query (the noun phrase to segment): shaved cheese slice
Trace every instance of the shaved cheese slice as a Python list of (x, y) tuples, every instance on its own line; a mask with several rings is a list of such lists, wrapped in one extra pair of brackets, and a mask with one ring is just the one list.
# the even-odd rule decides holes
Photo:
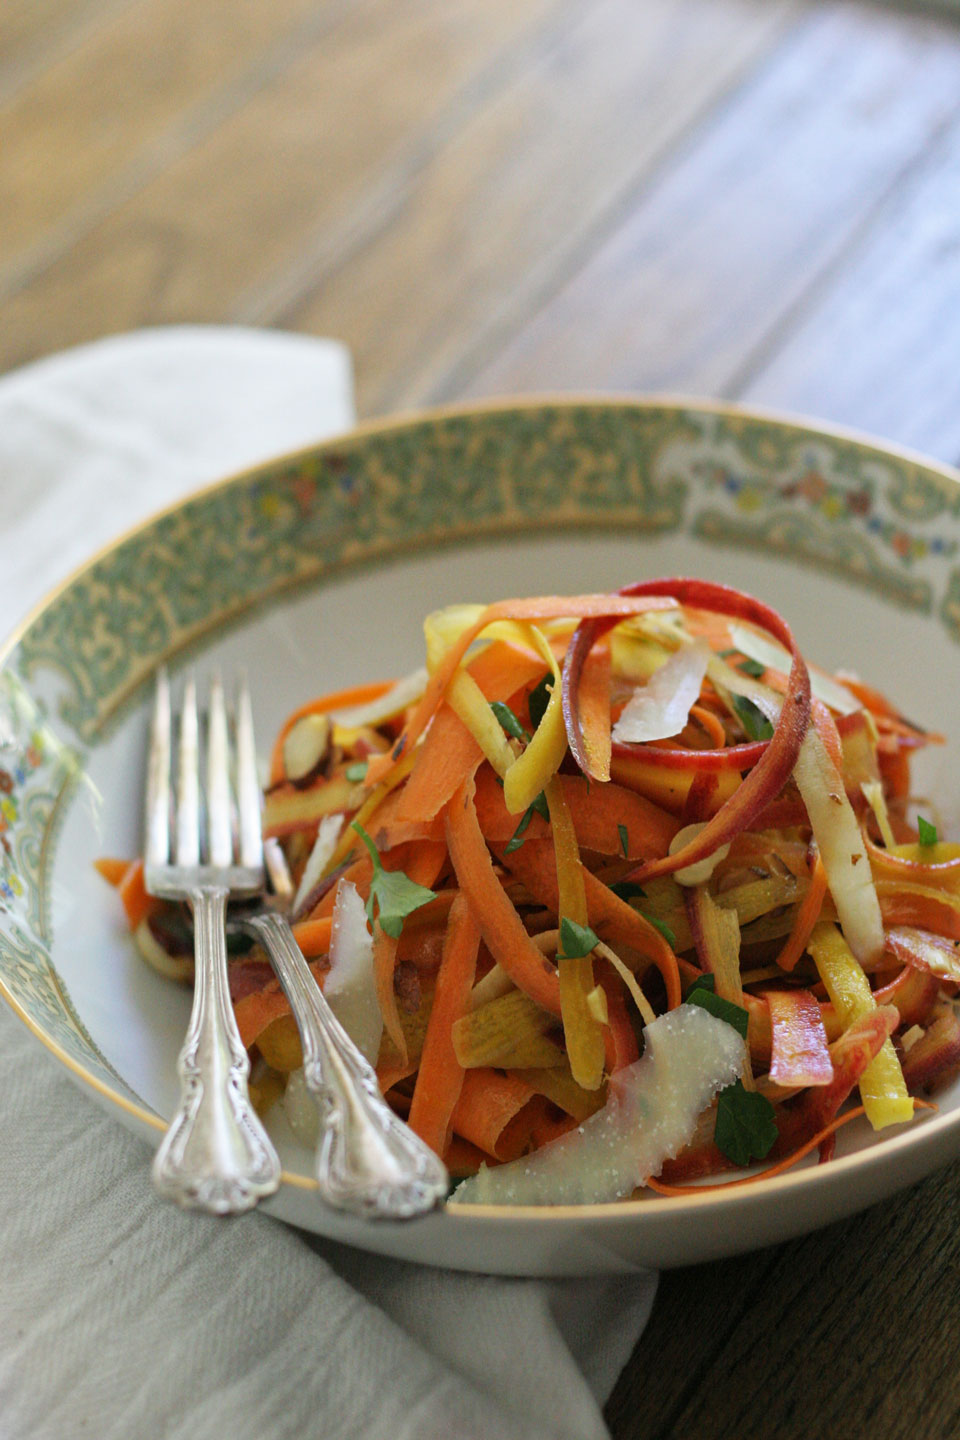
[[(771, 724), (776, 727), (783, 705), (783, 697), (769, 687), (733, 668), (718, 656), (710, 654), (707, 667), (707, 674), (725, 701), (728, 695), (739, 695), (752, 701)], [(731, 706), (731, 713), (736, 714), (736, 708)]]
[(671, 737), (679, 733), (687, 723), (691, 709), (698, 699), (710, 656), (709, 647), (701, 640), (683, 646), (655, 671), (647, 683), (636, 689), (616, 722), (612, 733), (614, 741), (632, 743), (651, 742)]
[(383, 1031), (383, 1019), (377, 995), (373, 961), (373, 940), (368, 927), (364, 904), (355, 885), (351, 881), (340, 880), (333, 910), (330, 950), (330, 969), (324, 984), (324, 995), (340, 1023), (368, 1061), (376, 1065)]
[(292, 913), (296, 916), (303, 902), (323, 876), (336, 849), (343, 826), (345, 817), (341, 813), (324, 816), (320, 822), (315, 843), (306, 864), (292, 907)]
[(545, 1145), (532, 1154), (493, 1169), (483, 1168), (459, 1187), (448, 1204), (587, 1204), (609, 1202), (626, 1196), (656, 1173), (691, 1140), (698, 1118), (718, 1090), (739, 1078), (745, 1054), (744, 1042), (736, 1030), (697, 1006), (682, 1005), (646, 1026), (644, 1057), (611, 1076), (607, 1104), (573, 1131)]
[[(788, 651), (771, 639), (746, 626), (731, 621), (729, 629), (732, 644), (744, 655), (767, 668), (775, 670), (785, 675), (789, 673), (792, 659)], [(809, 665), (812, 694), (840, 715), (851, 714), (862, 708), (862, 703), (842, 684), (824, 671)]]

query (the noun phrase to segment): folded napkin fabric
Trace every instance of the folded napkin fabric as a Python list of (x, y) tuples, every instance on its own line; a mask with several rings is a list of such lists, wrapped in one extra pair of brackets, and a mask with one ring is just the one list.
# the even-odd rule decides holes
[[(595, 1440), (606, 1435), (600, 1410), (649, 1315), (657, 1282), (651, 1274), (583, 1281), (531, 1281), (448, 1273), (373, 1256), (296, 1232), (256, 1212), (227, 1222), (180, 1212), (157, 1199), (150, 1185), (147, 1147), (94, 1105), (11, 1013), (0, 1005), (0, 1259), (4, 1320), (0, 1333), (0, 1432), (5, 1440), (152, 1440), (285, 1440)], [(201, 485), (250, 464), (342, 430), (353, 420), (349, 358), (337, 343), (250, 330), (185, 327), (114, 338), (44, 361), (0, 381), (0, 484), (6, 545), (0, 584), (0, 618), (6, 631), (68, 570), (122, 531)]]
[(281, 452), (296, 449), (347, 428), (353, 421), (351, 368), (347, 351), (336, 342), (241, 328), (176, 327), (111, 338), (38, 362), (0, 380), (0, 498), (6, 541), (0, 591), (0, 634), (29, 606), (105, 543), (196, 489)]

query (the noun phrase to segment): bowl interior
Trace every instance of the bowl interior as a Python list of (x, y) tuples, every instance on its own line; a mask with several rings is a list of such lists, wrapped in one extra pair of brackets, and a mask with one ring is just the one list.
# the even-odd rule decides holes
[[(373, 429), (238, 478), (158, 519), (100, 558), (46, 605), (5, 657), (0, 718), (0, 811), (5, 819), (0, 926), (0, 979), (7, 995), (50, 1047), (135, 1122), (170, 1113), (176, 1096), (175, 1059), (186, 1022), (190, 997), (146, 968), (134, 953), (112, 897), (90, 867), (96, 855), (137, 853), (149, 679), (156, 665), (247, 668), (253, 680), (257, 734), (264, 752), (287, 711), (313, 694), (403, 672), (422, 662), (422, 620), (428, 610), (456, 601), (609, 589), (652, 575), (695, 574), (750, 590), (782, 611), (808, 657), (829, 668), (851, 668), (880, 686), (912, 719), (946, 733), (948, 745), (926, 751), (916, 777), (949, 834), (960, 834), (960, 785), (950, 749), (960, 741), (955, 698), (960, 620), (960, 487), (938, 469), (857, 441), (770, 419), (690, 406), (573, 404), (482, 410)], [(271, 1122), (288, 1174), (309, 1187), (310, 1159), (275, 1111)], [(876, 1145), (868, 1131), (851, 1125), (840, 1136), (840, 1154)], [(939, 1123), (960, 1108), (960, 1085), (941, 1094)], [(734, 1195), (718, 1200), (727, 1210), (748, 1207)], [(618, 1208), (644, 1214), (651, 1201)]]

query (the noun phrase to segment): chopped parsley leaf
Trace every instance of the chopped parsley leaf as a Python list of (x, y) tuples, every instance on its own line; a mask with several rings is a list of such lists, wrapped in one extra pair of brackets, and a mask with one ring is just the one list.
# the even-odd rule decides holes
[(558, 960), (580, 958), (590, 954), (599, 943), (599, 938), (589, 926), (582, 926), (562, 915), (559, 926), (561, 948), (557, 955)]
[(922, 816), (918, 816), (918, 820), (919, 844), (923, 846), (931, 846), (938, 843), (938, 834), (937, 827)]
[(731, 1025), (746, 1040), (749, 1016), (746, 1009), (724, 999), (703, 984), (696, 983), (688, 993), (684, 1003), (695, 1004), (706, 1010), (715, 1017)]
[(737, 695), (731, 697), (733, 707), (745, 730), (750, 739), (756, 741), (770, 739), (774, 732), (773, 727), (770, 722), (758, 707), (748, 697)]
[(505, 733), (512, 738), (522, 742), (529, 742), (530, 736), (518, 719), (509, 705), (501, 701), (490, 702), (490, 707)]
[(534, 813), (549, 821), (549, 810), (544, 792), (540, 792), (535, 799), (523, 814), (513, 835), (504, 848), (504, 854), (514, 853), (524, 842), (524, 836)]
[(717, 1146), (735, 1165), (746, 1166), (754, 1159), (762, 1159), (766, 1157), (779, 1137), (771, 1102), (758, 1092), (746, 1090), (739, 1080), (721, 1091), (718, 1098), (714, 1137)]
[(627, 902), (634, 898), (645, 898), (646, 893), (642, 886), (632, 881), (626, 880), (612, 884), (609, 888), (621, 899)]
[(553, 676), (548, 672), (531, 692), (528, 701), (531, 724), (535, 730), (539, 727), (550, 700), (553, 686)]
[(531, 821), (534, 812), (532, 804), (523, 814), (512, 837), (507, 843), (504, 849), (504, 854), (510, 854), (516, 851), (524, 842), (525, 833)]
[(676, 935), (667, 923), (652, 916), (645, 914), (641, 911), (644, 918), (662, 934), (671, 948), (676, 948)]
[(400, 937), (405, 917), (435, 899), (435, 892), (412, 881), (401, 871), (388, 871), (384, 869), (376, 845), (363, 827), (354, 821), (352, 826), (369, 852), (373, 866), (373, 877), (366, 906), (366, 913), (371, 925), (377, 920), (385, 933), (393, 938)]

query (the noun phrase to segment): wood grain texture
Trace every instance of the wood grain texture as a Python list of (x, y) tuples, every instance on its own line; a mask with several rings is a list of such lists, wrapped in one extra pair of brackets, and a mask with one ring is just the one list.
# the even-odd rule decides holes
[(511, 331), (545, 285), (549, 287), (667, 153), (796, 20), (796, 6), (769, 3), (758, 18), (752, 0), (647, 0), (599, 0), (571, 15), (571, 22), (499, 98), (480, 112), (397, 199), (395, 214), (368, 243), (356, 248), (339, 267), (313, 279), (312, 293), (280, 310), (261, 308), (254, 317), (346, 339), (356, 356), (361, 412), (374, 413), (457, 394), (460, 369), (472, 355)]
[(498, 84), (500, 53), (549, 16), (555, 0), (492, 0), (481, 8), (474, 0), (375, 0), (350, 10), (343, 22), (292, 58), (281, 74), (248, 97), (244, 106), (83, 235), (62, 256), (4, 302), (0, 363), (11, 364), (56, 346), (147, 323), (223, 318), (319, 230), (341, 247), (425, 153), (487, 97), (485, 83)]
[(895, 23), (875, 12), (843, 6), (809, 12), (806, 26), (662, 174), (639, 194), (627, 217), (500, 353), (481, 366), (465, 389), (477, 395), (535, 388), (612, 388), (725, 394), (745, 357), (780, 327), (791, 308), (914, 166), (960, 102), (960, 37), (954, 29), (914, 16)]
[(929, 148), (919, 165), (870, 218), (812, 293), (803, 297), (794, 316), (746, 361), (730, 390), (747, 402), (791, 409), (864, 429), (960, 465), (960, 369), (955, 318), (960, 312), (960, 123), (954, 122)]
[(34, 269), (69, 241), (94, 217), (102, 214), (245, 101), (279, 68), (283, 69), (304, 44), (317, 41), (343, 12), (338, 4), (317, 8), (313, 0), (202, 0), (166, 0), (162, 6), (139, 4), (121, 10), (110, 22), (94, 27), (82, 43), (49, 66), (32, 86), (20, 90), (0, 108), (0, 133), (3, 137), (0, 182), (0, 287)]
[(811, 1435), (882, 1436), (884, 1440), (944, 1440), (960, 1433), (960, 1390), (954, 1361), (960, 1334), (957, 1293), (960, 1276), (960, 1236), (955, 1221), (960, 1165), (954, 1165), (898, 1198), (821, 1232), (742, 1260), (674, 1272), (662, 1278), (656, 1311), (606, 1409), (615, 1440), (808, 1440)]

